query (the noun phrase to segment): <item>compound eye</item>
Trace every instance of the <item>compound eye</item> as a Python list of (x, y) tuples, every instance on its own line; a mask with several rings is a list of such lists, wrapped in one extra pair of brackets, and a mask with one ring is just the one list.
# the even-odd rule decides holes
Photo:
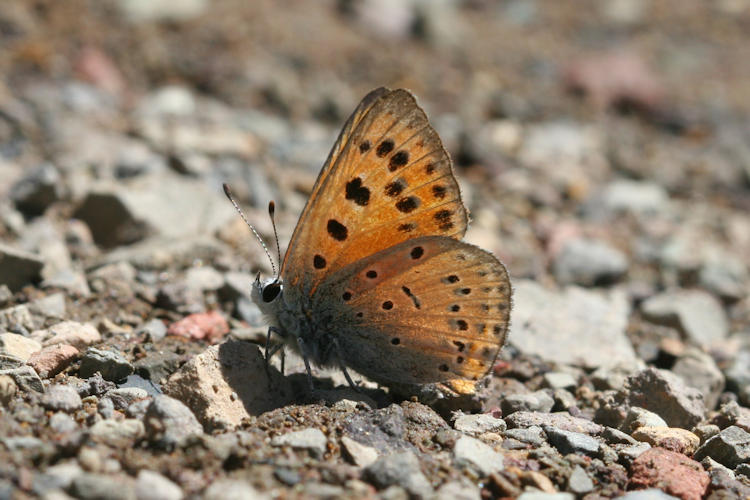
[(262, 300), (267, 303), (271, 302), (278, 296), (281, 291), (281, 283), (271, 283), (264, 287), (262, 291)]

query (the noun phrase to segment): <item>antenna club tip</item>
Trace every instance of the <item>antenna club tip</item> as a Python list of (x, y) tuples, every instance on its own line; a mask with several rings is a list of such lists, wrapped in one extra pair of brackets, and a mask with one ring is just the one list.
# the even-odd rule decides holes
[(222, 186), (224, 192), (227, 197), (231, 199), (232, 196), (231, 191), (229, 186), (227, 183), (223, 183)]
[(274, 201), (271, 201), (269, 202), (268, 211), (271, 216), (273, 216), (275, 212), (275, 203)]

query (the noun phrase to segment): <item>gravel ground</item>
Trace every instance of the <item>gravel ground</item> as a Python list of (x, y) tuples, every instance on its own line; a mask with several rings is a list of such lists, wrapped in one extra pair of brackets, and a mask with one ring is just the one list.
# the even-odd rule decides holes
[[(611, 0), (576, 2), (461, 0), (218, 1), (188, 0), (5, 1), (0, 12), (0, 499), (360, 498), (685, 499), (750, 498), (750, 60), (747, 56), (750, 1)], [(379, 387), (367, 381), (354, 393), (337, 371), (315, 370), (316, 394), (308, 394), (303, 362), (289, 352), (283, 376), (276, 359), (268, 375), (263, 368), (264, 321), (248, 294), (256, 271), (270, 272), (269, 263), (220, 190), (227, 181), (262, 236), (273, 239), (265, 207), (274, 199), (283, 249), (342, 122), (366, 92), (380, 85), (412, 89), (451, 152), (472, 222), (466, 239), (495, 253), (508, 267), (515, 288), (510, 337), (490, 375), (471, 396)]]

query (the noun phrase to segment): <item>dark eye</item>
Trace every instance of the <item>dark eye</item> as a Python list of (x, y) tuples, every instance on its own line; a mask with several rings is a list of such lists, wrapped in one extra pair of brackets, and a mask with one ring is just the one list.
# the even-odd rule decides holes
[(263, 288), (262, 293), (262, 297), (263, 301), (267, 303), (273, 301), (277, 297), (281, 290), (281, 283), (271, 283)]

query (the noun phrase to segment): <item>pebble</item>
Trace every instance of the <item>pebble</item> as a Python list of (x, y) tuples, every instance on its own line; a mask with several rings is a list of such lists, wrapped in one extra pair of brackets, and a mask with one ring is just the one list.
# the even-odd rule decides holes
[(181, 500), (184, 496), (180, 487), (170, 480), (157, 472), (149, 470), (143, 469), (138, 472), (136, 479), (135, 492), (138, 500)]
[(379, 454), (375, 448), (362, 444), (346, 435), (341, 438), (341, 443), (347, 455), (353, 464), (359, 467), (366, 467), (378, 460)]
[(594, 483), (583, 468), (579, 466), (575, 466), (568, 478), (568, 489), (573, 493), (579, 496), (588, 493), (594, 489)]
[(475, 415), (460, 415), (454, 422), (454, 428), (458, 431), (473, 436), (477, 436), (486, 432), (502, 432), (506, 430), (507, 426), (504, 420), (495, 417), (489, 414), (479, 414)]
[(696, 460), (701, 460), (706, 457), (710, 457), (718, 462), (731, 469), (735, 468), (742, 463), (750, 463), (750, 433), (736, 426), (731, 426), (724, 429), (717, 435), (709, 439), (696, 451), (695, 456)]
[(133, 366), (127, 361), (123, 355), (118, 352), (94, 348), (89, 348), (83, 356), (81, 360), (79, 371), (79, 376), (83, 378), (91, 377), (94, 373), (99, 372), (105, 380), (116, 382), (121, 381), (125, 379), (134, 372)]
[(545, 426), (544, 430), (547, 436), (549, 443), (557, 449), (561, 454), (566, 455), (571, 453), (582, 454), (594, 457), (599, 455), (600, 449), (600, 443), (597, 439), (585, 434), (577, 432), (572, 432), (549, 426)]
[(70, 492), (74, 497), (84, 500), (106, 499), (119, 500), (135, 500), (136, 497), (132, 482), (125, 478), (93, 473), (82, 473), (74, 478), (70, 487)]
[(578, 386), (578, 382), (575, 376), (567, 372), (548, 372), (543, 375), (543, 386), (554, 390), (557, 389), (574, 390)]
[(591, 435), (599, 435), (603, 430), (603, 426), (586, 419), (572, 416), (566, 412), (548, 413), (550, 414), (531, 412), (517, 412), (508, 416), (504, 419), (510, 429), (515, 428), (526, 428), (534, 426), (542, 427), (549, 426), (562, 430), (573, 432), (583, 433)]
[(49, 423), (49, 427), (56, 432), (63, 434), (71, 432), (78, 429), (78, 425), (72, 417), (66, 413), (62, 412), (57, 412), (50, 416)]
[(666, 211), (669, 200), (669, 196), (663, 187), (653, 182), (625, 180), (617, 180), (604, 187), (598, 199), (588, 207), (587, 213), (595, 216), (599, 214), (599, 207), (603, 208), (608, 214), (627, 213), (642, 215), (662, 213)]
[(212, 343), (218, 343), (229, 331), (229, 325), (222, 315), (216, 311), (192, 314), (170, 325), (167, 332), (168, 335), (174, 335), (198, 340), (205, 339)]
[(34, 369), (29, 366), (20, 366), (16, 368), (4, 369), (0, 369), (0, 377), (5, 376), (11, 377), (18, 388), (25, 392), (33, 391), (38, 392), (44, 392), (44, 384)]
[(72, 321), (65, 321), (56, 324), (46, 329), (32, 332), (32, 338), (41, 341), (44, 347), (56, 344), (67, 344), (81, 350), (92, 344), (97, 343), (101, 341), (101, 335), (97, 329), (92, 325), (88, 323), (80, 323)]
[(708, 354), (697, 349), (689, 349), (687, 352), (680, 356), (671, 368), (672, 372), (680, 376), (688, 386), (698, 389), (703, 394), (706, 407), (709, 410), (713, 410), (717, 405), (720, 396), (725, 387), (725, 378), (723, 374), (712, 357)]
[(629, 410), (620, 428), (625, 431), (630, 433), (642, 427), (667, 427), (667, 423), (660, 416), (655, 413), (633, 405)]
[(685, 335), (686, 339), (700, 346), (708, 346), (725, 338), (730, 330), (726, 314), (720, 303), (712, 295), (700, 290), (677, 290), (665, 292), (649, 298), (641, 304), (641, 312), (647, 320), (660, 324), (677, 328)]
[[(634, 362), (637, 358), (626, 332), (630, 310), (629, 302), (624, 292), (613, 290), (607, 293), (570, 286), (561, 292), (546, 289), (534, 281), (516, 280), (514, 284), (514, 303), (513, 320), (509, 337), (511, 343), (526, 355), (536, 355), (545, 360), (556, 363), (578, 365), (593, 368), (615, 365), (624, 362)], [(563, 330), (558, 325), (567, 325)]]
[(652, 427), (641, 427), (632, 433), (632, 437), (640, 441), (647, 442), (653, 446), (662, 448), (679, 453), (690, 456), (695, 452), (700, 443), (700, 438), (695, 434), (684, 429), (676, 428), (650, 426)]
[(709, 253), (702, 264), (698, 274), (698, 284), (703, 288), (727, 301), (738, 301), (747, 294), (747, 284), (749, 279), (747, 267), (740, 259), (726, 252), (716, 251)]
[(546, 436), (542, 428), (537, 426), (533, 426), (526, 428), (507, 429), (502, 435), (508, 439), (513, 439), (530, 445), (536, 447), (541, 447), (546, 441)]
[(55, 411), (61, 411), (72, 412), (82, 407), (82, 401), (77, 391), (73, 388), (66, 385), (55, 384), (48, 387), (41, 401), (45, 408)]
[(136, 332), (139, 335), (147, 335), (148, 339), (153, 342), (157, 342), (163, 339), (167, 333), (167, 328), (163, 321), (159, 319), (152, 319), (139, 327)]
[(27, 330), (35, 328), (35, 321), (29, 306), (25, 304), (21, 304), (16, 306), (0, 310), (0, 328), (17, 333), (27, 334)]
[(658, 488), (670, 494), (686, 500), (700, 500), (706, 491), (710, 480), (708, 473), (702, 469), (701, 464), (679, 453), (659, 448), (652, 448), (636, 458), (630, 468), (630, 487), (638, 489), (643, 488)]
[(65, 294), (61, 292), (51, 294), (33, 301), (29, 304), (31, 312), (49, 318), (61, 319), (65, 317), (66, 311)]
[(187, 270), (185, 277), (185, 282), (188, 287), (203, 291), (213, 291), (217, 290), (224, 285), (224, 278), (222, 274), (211, 266), (204, 266), (202, 267), (193, 267)]
[(505, 468), (503, 455), (495, 451), (491, 447), (475, 438), (468, 436), (463, 436), (456, 441), (453, 452), (455, 463), (459, 466), (472, 468), (476, 470), (483, 476), (488, 476), (495, 472), (501, 471)]
[(603, 242), (584, 238), (575, 238), (565, 242), (560, 250), (553, 258), (553, 269), (556, 280), (562, 284), (577, 284), (583, 286), (601, 286), (615, 283), (625, 275), (628, 269), (628, 261), (626, 256), (620, 251)]
[(106, 418), (97, 422), (88, 429), (92, 437), (96, 440), (114, 447), (120, 447), (130, 445), (145, 435), (145, 429), (142, 421), (134, 419), (128, 419), (118, 420)]
[(23, 286), (41, 278), (41, 273), (44, 263), (41, 258), (35, 255), (13, 247), (0, 243), (0, 276), (3, 282), (12, 292), (16, 292)]
[(481, 500), (481, 493), (479, 488), (474, 484), (468, 481), (448, 481), (438, 488), (434, 496), (434, 500)]
[(724, 371), (726, 378), (727, 388), (738, 394), (742, 394), (747, 388), (750, 388), (750, 349), (744, 349), (739, 352), (731, 363)]
[(556, 493), (537, 492), (525, 492), (517, 497), (517, 500), (575, 500), (576, 496), (571, 493), (563, 492)]
[(3, 406), (7, 406), (9, 403), (15, 396), (17, 392), (18, 388), (15, 381), (12, 377), (8, 375), (2, 374), (0, 377), (0, 402)]
[(322, 457), (326, 450), (327, 440), (326, 436), (318, 429), (314, 428), (305, 429), (274, 437), (271, 441), (272, 446), (289, 446), (295, 449), (303, 449), (308, 451), (318, 458)]
[(265, 500), (270, 498), (270, 496), (259, 492), (250, 484), (245, 481), (230, 479), (221, 479), (212, 483), (203, 493), (203, 500), (243, 500), (247, 499), (260, 500)]
[(144, 389), (136, 387), (120, 387), (106, 392), (107, 397), (117, 398), (121, 398), (125, 404), (127, 406), (137, 401), (147, 398), (150, 394)]
[(20, 359), (24, 361), (28, 361), (32, 354), (38, 351), (42, 348), (42, 345), (37, 341), (19, 334), (11, 333), (0, 333), (0, 353), (10, 355)]
[(203, 433), (203, 428), (190, 409), (178, 400), (161, 394), (153, 399), (146, 412), (144, 420), (146, 435), (150, 440), (167, 447), (175, 446), (190, 436)]
[(70, 345), (64, 344), (54, 344), (43, 348), (31, 355), (27, 362), (32, 367), (36, 370), (40, 377), (45, 378), (51, 378), (64, 370), (78, 357), (79, 353), (78, 349)]
[(678, 497), (666, 493), (659, 489), (652, 488), (634, 491), (630, 491), (619, 497), (622, 500), (678, 500)]
[(423, 498), (428, 497), (433, 491), (432, 486), (421, 470), (419, 460), (412, 451), (403, 451), (382, 457), (364, 469), (364, 476), (380, 489), (395, 485), (404, 488), (412, 497)]
[(542, 390), (527, 394), (512, 394), (507, 396), (502, 399), (501, 404), (502, 413), (507, 416), (519, 411), (526, 411), (547, 413), (551, 411), (554, 405), (554, 399), (546, 392)]
[(702, 394), (696, 389), (687, 387), (679, 376), (667, 371), (654, 368), (649, 368), (629, 377), (624, 395), (630, 406), (638, 406), (658, 414), (671, 427), (679, 427), (685, 429), (690, 429), (701, 421), (704, 417), (706, 410)]

